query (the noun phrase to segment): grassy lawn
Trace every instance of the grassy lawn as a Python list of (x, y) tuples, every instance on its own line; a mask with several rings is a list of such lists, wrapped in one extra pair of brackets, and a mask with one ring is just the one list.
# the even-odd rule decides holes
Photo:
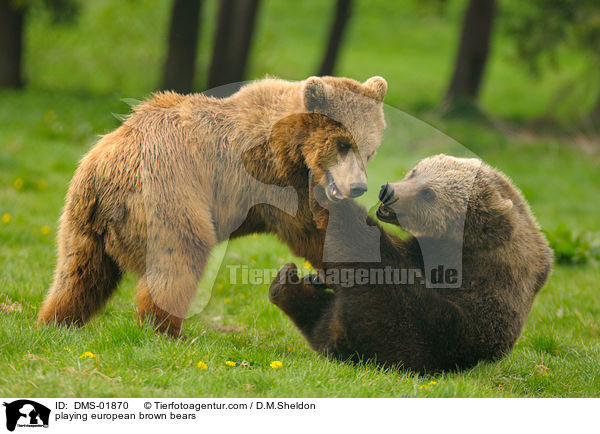
[[(600, 396), (600, 300), (598, 289), (600, 269), (595, 265), (556, 266), (549, 282), (537, 298), (522, 335), (512, 353), (499, 362), (482, 364), (467, 372), (424, 378), (367, 365), (354, 366), (325, 359), (313, 353), (287, 318), (267, 300), (267, 285), (230, 284), (228, 265), (248, 265), (257, 268), (277, 268), (292, 260), (304, 263), (272, 236), (249, 237), (229, 243), (208, 306), (185, 323), (188, 340), (179, 342), (157, 336), (149, 325), (140, 325), (135, 316), (135, 276), (127, 276), (105, 310), (82, 329), (36, 328), (38, 308), (53, 276), (57, 222), (68, 183), (78, 161), (99, 135), (119, 126), (113, 113), (127, 113), (128, 107), (120, 99), (148, 95), (160, 78), (168, 1), (125, 2), (107, 1), (88, 2), (76, 27), (50, 27), (44, 14), (34, 15), (27, 36), (29, 90), (0, 92), (0, 241), (0, 396), (304, 396), (308, 397), (461, 396), (493, 397)], [(509, 175), (524, 192), (543, 228), (551, 231), (563, 223), (572, 230), (599, 231), (600, 154), (581, 150), (568, 138), (510, 136), (472, 121), (432, 120), (447, 136), (391, 107), (387, 109), (389, 127), (381, 150), (369, 168), (369, 192), (360, 201), (372, 207), (379, 184), (399, 178), (419, 157), (437, 152), (477, 155)], [(434, 106), (443, 92), (453, 56), (461, 2), (453, 2), (444, 16), (430, 16), (408, 1), (402, 10), (385, 1), (360, 2), (338, 73), (362, 79), (377, 73), (387, 78), (391, 87), (386, 103), (416, 114)], [(267, 73), (298, 80), (312, 74), (320, 56), (328, 9), (319, 2), (287, 2), (271, 0), (264, 3), (251, 66), (252, 78)], [(569, 68), (548, 72), (537, 81), (510, 60), (510, 45), (499, 36), (484, 90), (483, 105), (496, 116), (518, 120), (546, 114), (556, 90), (583, 69), (581, 56), (569, 54)], [(206, 70), (212, 28), (209, 22), (202, 31), (199, 67)], [(314, 15), (314, 26), (303, 26), (298, 17)], [(205, 17), (214, 15), (215, 1), (209, 1)], [(273, 370), (268, 364), (280, 360), (284, 368)], [(98, 357), (79, 359), (86, 350)], [(205, 371), (196, 366), (200, 360), (209, 366)], [(238, 367), (227, 367), (225, 361), (237, 361)], [(116, 3), (123, 6), (119, 15), (114, 12)]]

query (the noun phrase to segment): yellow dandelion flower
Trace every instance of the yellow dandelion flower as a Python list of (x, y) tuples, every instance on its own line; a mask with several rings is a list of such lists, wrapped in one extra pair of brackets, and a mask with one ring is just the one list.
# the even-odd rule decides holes
[(543, 371), (542, 376), (547, 377), (549, 376), (549, 373), (548, 372), (544, 372)]
[(281, 361), (274, 361), (270, 363), (270, 367), (273, 369), (279, 369), (283, 367), (283, 365)]
[(41, 231), (43, 235), (49, 235), (51, 232), (51, 228), (49, 226), (45, 225), (43, 227), (42, 225)]
[(6, 213), (1, 216), (2, 223), (7, 224), (12, 220), (12, 218), (11, 214), (7, 213)]
[(291, 352), (292, 351), (292, 347), (289, 346), (286, 348), (288, 352)]
[(225, 300), (224, 298), (224, 303), (227, 304), (228, 304), (232, 301), (231, 300), (230, 298), (226, 298)]
[(431, 381), (427, 384), (430, 385), (435, 385), (438, 383), (435, 381)]
[(51, 109), (50, 109), (48, 110), (47, 110), (43, 117), (44, 121), (44, 122), (49, 123), (55, 122), (57, 118), (57, 114), (55, 110)]
[(232, 361), (226, 361), (225, 363), (227, 366), (234, 367), (238, 364), (237, 363)]
[(16, 190), (20, 190), (24, 185), (24, 182), (22, 178), (18, 178), (13, 181), (13, 186)]
[(91, 352), (87, 351), (80, 355), (79, 359), (97, 358), (97, 356)]
[(202, 370), (207, 370), (208, 368), (207, 364), (205, 362), (201, 361), (200, 360), (197, 364), (197, 367)]
[(258, 234), (257, 233), (253, 233), (252, 236), (253, 238), (257, 238), (258, 236)]
[(306, 261), (305, 261), (303, 265), (305, 269), (312, 270), (313, 268), (312, 264), (310, 262)]
[(419, 390), (423, 389), (427, 386), (424, 385), (422, 385), (418, 387)]

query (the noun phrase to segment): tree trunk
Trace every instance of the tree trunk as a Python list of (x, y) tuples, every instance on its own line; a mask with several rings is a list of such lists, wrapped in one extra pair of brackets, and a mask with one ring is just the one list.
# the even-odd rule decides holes
[(473, 101), (477, 99), (490, 48), (490, 43), (495, 12), (495, 0), (470, 0), (465, 14), (457, 59), (452, 79), (446, 94), (446, 101), (451, 103), (461, 99)]
[(334, 70), (346, 27), (352, 12), (353, 0), (337, 0), (335, 13), (331, 28), (326, 51), (322, 60), (318, 75), (322, 76), (327, 75), (332, 75)]
[(600, 127), (600, 94), (597, 98), (595, 105), (590, 113), (590, 119), (595, 122), (599, 122), (598, 123)]
[(207, 86), (208, 90), (222, 85), (240, 82), (245, 79), (246, 67), (254, 31), (259, 0), (221, 0), (218, 16), (218, 20), (213, 49), (212, 58)]
[(192, 92), (195, 73), (195, 67), (197, 55), (198, 33), (201, 11), (202, 0), (174, 0), (170, 26), (168, 46), (168, 52), (165, 64), (162, 89), (170, 89), (184, 93)]
[(11, 87), (18, 88), (23, 86), (21, 65), (22, 55), (22, 47), (24, 16), (24, 8), (20, 7), (14, 7), (11, 0), (0, 0), (0, 87)]

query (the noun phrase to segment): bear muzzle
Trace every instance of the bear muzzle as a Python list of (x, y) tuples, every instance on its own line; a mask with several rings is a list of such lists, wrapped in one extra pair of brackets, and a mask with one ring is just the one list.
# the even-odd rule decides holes
[(334, 180), (333, 176), (330, 171), (326, 172), (327, 179), (327, 183), (326, 194), (329, 200), (334, 201), (338, 201), (343, 199), (344, 197)]
[(394, 192), (389, 183), (387, 183), (381, 187), (378, 197), (382, 204), (386, 205), (391, 203), (393, 198), (394, 198)]
[(366, 182), (352, 182), (348, 185), (347, 190), (347, 194), (343, 193), (341, 188), (338, 186), (330, 170), (326, 171), (327, 181), (326, 193), (329, 200), (333, 201), (337, 201), (341, 200), (345, 198), (355, 198), (360, 196), (366, 192), (368, 188)]
[(398, 224), (398, 217), (400, 216), (391, 206), (399, 200), (395, 193), (394, 189), (389, 183), (382, 186), (378, 196), (381, 203), (379, 207), (376, 212), (376, 215), (379, 220), (390, 223)]

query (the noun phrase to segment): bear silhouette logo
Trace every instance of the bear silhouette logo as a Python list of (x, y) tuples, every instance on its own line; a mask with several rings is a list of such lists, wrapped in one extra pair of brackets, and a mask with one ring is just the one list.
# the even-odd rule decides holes
[(31, 400), (18, 400), (10, 403), (2, 403), (6, 408), (6, 426), (9, 431), (14, 431), (17, 426), (22, 427), (48, 427), (50, 414), (51, 410), (43, 405)]

